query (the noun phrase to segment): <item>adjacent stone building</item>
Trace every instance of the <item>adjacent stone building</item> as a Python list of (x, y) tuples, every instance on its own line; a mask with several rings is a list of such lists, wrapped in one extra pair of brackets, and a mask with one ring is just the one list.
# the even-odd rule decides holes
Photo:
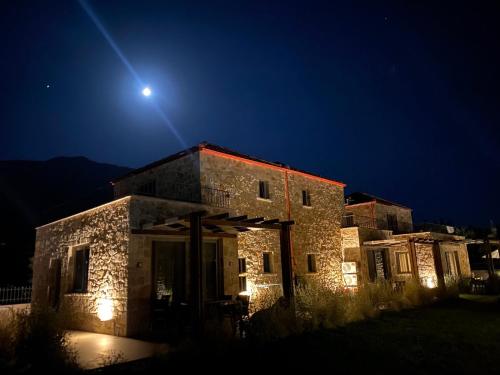
[(364, 193), (353, 193), (347, 197), (342, 232), (342, 245), (344, 256), (344, 280), (347, 286), (354, 287), (379, 280), (390, 280), (396, 285), (402, 285), (409, 280), (413, 279), (430, 288), (445, 286), (446, 282), (471, 275), (465, 238), (457, 235), (423, 230), (414, 231), (411, 208)]

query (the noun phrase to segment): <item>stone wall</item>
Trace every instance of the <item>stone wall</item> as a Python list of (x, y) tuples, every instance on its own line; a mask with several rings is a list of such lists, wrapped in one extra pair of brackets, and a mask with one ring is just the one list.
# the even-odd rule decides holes
[(375, 206), (375, 214), (378, 223), (383, 223), (386, 225), (383, 227), (378, 227), (381, 229), (388, 229), (387, 222), (387, 214), (396, 215), (397, 218), (398, 230), (397, 232), (402, 233), (409, 233), (413, 231), (412, 213), (411, 209), (404, 208), (397, 206), (377, 203)]
[(422, 283), (427, 286), (437, 286), (437, 278), (434, 259), (433, 252), (433, 244), (415, 243), (416, 254), (419, 277)]
[(200, 202), (201, 198), (199, 155), (198, 153), (193, 153), (146, 170), (137, 174), (133, 174), (128, 177), (114, 183), (114, 194), (116, 199), (128, 195), (139, 194), (141, 186), (149, 183), (153, 183), (155, 187), (155, 194), (146, 194), (156, 196), (161, 198), (181, 200), (195, 202)]
[[(341, 273), (341, 265), (342, 259), (340, 225), (343, 209), (343, 187), (281, 170), (244, 161), (206, 154), (202, 152), (200, 156), (201, 184), (228, 191), (230, 195), (230, 208), (236, 214), (254, 217), (277, 218), (281, 220), (295, 219), (291, 234), (294, 272), (303, 279), (314, 278), (320, 279), (326, 286), (333, 287), (340, 286), (342, 282)], [(238, 256), (247, 259), (247, 282), (255, 308), (265, 305), (282, 294), (279, 233), (271, 231), (260, 231), (253, 233), (243, 233), (238, 236)], [(271, 252), (274, 266), (272, 273), (263, 273), (263, 252)], [(269, 181), (270, 199), (259, 198), (259, 180)], [(307, 273), (307, 254), (316, 254), (317, 273)], [(303, 207), (302, 202), (302, 190), (308, 190), (311, 197), (311, 207)]]
[[(129, 213), (130, 198), (127, 197), (37, 228), (33, 275), (33, 303), (43, 306), (50, 304), (49, 297), (54, 288), (54, 264), (60, 261), (61, 266), (60, 311), (65, 311), (71, 319), (70, 323), (73, 328), (111, 334), (126, 335), (126, 305), (128, 282), (128, 271)], [(89, 246), (90, 252), (88, 271), (88, 293), (73, 293), (74, 261), (75, 250)], [(105, 307), (111, 307), (113, 318), (107, 321), (101, 321), (98, 317), (98, 312)]]
[[(398, 232), (403, 233), (408, 233), (413, 230), (412, 211), (413, 210), (393, 205), (382, 204), (377, 202), (369, 202), (365, 203), (344, 206), (346, 214), (353, 213), (356, 217), (356, 222), (363, 226), (373, 225), (378, 229), (388, 229), (388, 223), (387, 214), (396, 215), (398, 224)], [(373, 218), (373, 222), (369, 220)]]

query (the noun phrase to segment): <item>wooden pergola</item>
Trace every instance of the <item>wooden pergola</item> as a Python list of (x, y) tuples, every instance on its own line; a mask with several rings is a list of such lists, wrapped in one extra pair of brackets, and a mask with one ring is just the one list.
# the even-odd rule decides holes
[(409, 250), (412, 267), (412, 274), (418, 281), (418, 269), (416, 249), (415, 244), (423, 244), (432, 245), (433, 260), (437, 278), (437, 282), (439, 290), (443, 290), (447, 287), (445, 285), (444, 270), (439, 245), (440, 242), (449, 242), (464, 243), (465, 238), (461, 236), (431, 232), (416, 232), (406, 234), (394, 235), (394, 238), (390, 239), (366, 241), (362, 244), (366, 247), (371, 248), (398, 246), (405, 244), (409, 244)]
[(283, 287), (284, 298), (292, 305), (294, 296), (293, 276), (291, 252), (290, 229), (295, 221), (281, 221), (277, 219), (266, 219), (262, 217), (256, 217), (250, 218), (246, 215), (232, 216), (228, 213), (223, 213), (211, 215), (204, 211), (197, 211), (184, 215), (171, 218), (158, 220), (157, 222), (144, 224), (141, 229), (132, 229), (131, 233), (144, 235), (189, 236), (190, 242), (191, 288), (191, 300), (193, 309), (196, 332), (201, 333), (204, 316), (202, 265), (202, 246), (204, 237), (236, 238), (239, 233), (252, 231), (273, 230), (280, 230), (280, 247)]

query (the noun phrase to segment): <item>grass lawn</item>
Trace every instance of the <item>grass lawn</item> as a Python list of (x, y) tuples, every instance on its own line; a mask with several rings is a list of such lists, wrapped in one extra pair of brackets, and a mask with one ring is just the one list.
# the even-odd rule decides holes
[(247, 372), (264, 372), (271, 368), (293, 369), (306, 368), (311, 369), (320, 368), (332, 373), (349, 373), (363, 370), (369, 373), (467, 373), (471, 374), (500, 373), (500, 303), (497, 298), (474, 296), (464, 296), (460, 299), (441, 302), (432, 306), (407, 311), (386, 313), (376, 319), (354, 323), (334, 330), (323, 330), (291, 337), (272, 343), (255, 345), (243, 341), (229, 344), (212, 342), (196, 347), (187, 347), (166, 358), (157, 358), (103, 369), (99, 372), (138, 372), (165, 373), (171, 370), (183, 370), (194, 369), (201, 365), (206, 370)]

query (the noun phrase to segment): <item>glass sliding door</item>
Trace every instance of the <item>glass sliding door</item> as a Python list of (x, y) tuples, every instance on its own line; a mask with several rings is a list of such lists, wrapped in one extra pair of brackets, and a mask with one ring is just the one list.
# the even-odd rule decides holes
[(202, 251), (203, 273), (203, 287), (204, 300), (207, 301), (215, 300), (221, 297), (221, 288), (220, 284), (222, 279), (220, 263), (221, 253), (217, 242), (204, 242)]
[(154, 295), (155, 299), (164, 301), (170, 304), (177, 304), (186, 300), (186, 242), (181, 241), (177, 242), (171, 241), (156, 241), (153, 243), (154, 255)]

